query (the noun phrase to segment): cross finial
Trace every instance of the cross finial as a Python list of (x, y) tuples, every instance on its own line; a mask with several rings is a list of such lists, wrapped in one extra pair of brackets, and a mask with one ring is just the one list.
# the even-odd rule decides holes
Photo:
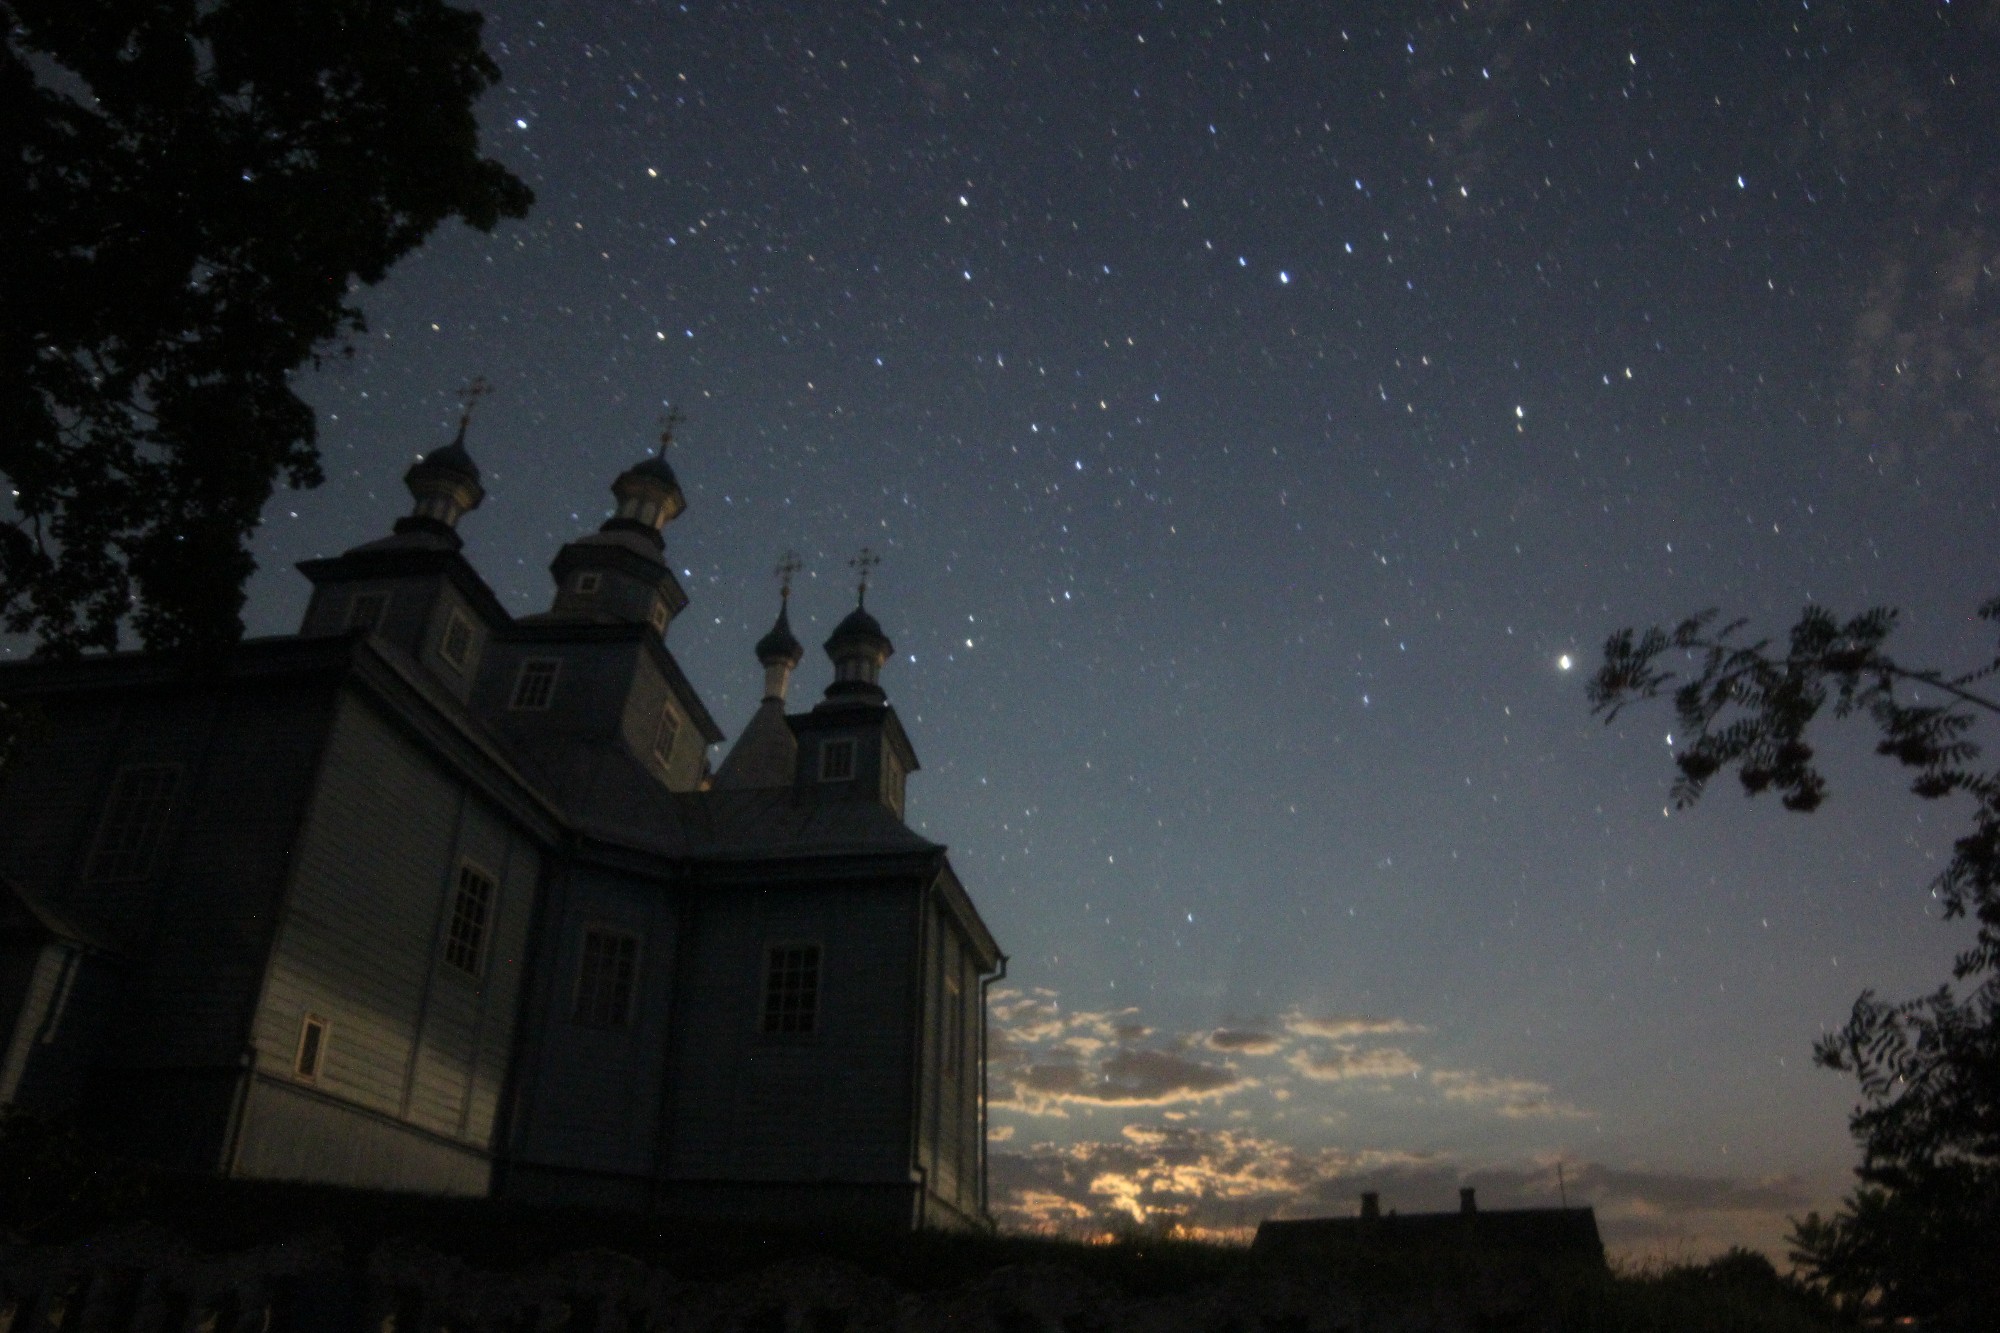
[(478, 400), (491, 392), (491, 386), (483, 375), (475, 375), (461, 391), (461, 415), (458, 426), (459, 437), (462, 440)]
[(858, 604), (865, 607), (865, 596), (872, 571), (881, 564), (881, 557), (870, 548), (865, 546), (848, 562), (850, 567), (856, 571), (858, 580)]
[(786, 550), (782, 554), (779, 562), (773, 572), (780, 581), (781, 599), (788, 600), (793, 577), (803, 568), (802, 561), (796, 551)]
[(678, 426), (684, 423), (685, 417), (677, 407), (670, 407), (660, 418), (659, 452), (663, 455), (672, 444), (674, 439), (674, 433)]

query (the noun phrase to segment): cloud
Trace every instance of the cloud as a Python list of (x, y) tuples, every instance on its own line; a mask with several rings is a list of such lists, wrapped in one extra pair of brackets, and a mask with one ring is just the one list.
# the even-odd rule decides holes
[(1036, 1114), (1058, 1114), (1062, 1103), (1088, 1103), (1112, 1106), (1162, 1106), (1223, 1097), (1253, 1084), (1228, 1065), (1209, 1064), (1168, 1051), (1119, 1049), (1095, 1064), (1062, 1063), (1026, 1064), (1005, 1072), (1012, 1090), (995, 1099), (995, 1105)]
[(1287, 1032), (1299, 1036), (1321, 1038), (1338, 1041), (1352, 1041), (1359, 1038), (1427, 1033), (1429, 1029), (1402, 1019), (1355, 1017), (1314, 1017), (1295, 1011), (1285, 1016), (1284, 1025)]
[(1547, 1085), (1527, 1079), (1490, 1076), (1463, 1070), (1435, 1070), (1430, 1078), (1449, 1101), (1491, 1108), (1507, 1119), (1571, 1119), (1590, 1118), (1593, 1113), (1557, 1100)]
[(1273, 1054), (1285, 1044), (1283, 1038), (1273, 1033), (1255, 1030), (1218, 1029), (1208, 1034), (1204, 1042), (1213, 1049), (1257, 1056)]
[(1133, 1224), (1171, 1220), (1195, 1236), (1244, 1240), (1264, 1218), (1353, 1215), (1362, 1191), (1379, 1193), (1384, 1208), (1403, 1212), (1454, 1211), (1460, 1187), (1473, 1186), (1483, 1209), (1555, 1206), (1560, 1200), (1593, 1206), (1608, 1249), (1626, 1259), (1660, 1255), (1685, 1258), (1743, 1244), (1781, 1255), (1789, 1216), (1830, 1202), (1813, 1198), (1799, 1179), (1781, 1176), (1753, 1180), (1640, 1170), (1556, 1158), (1513, 1165), (1475, 1165), (1444, 1154), (1297, 1147), (1250, 1131), (1175, 1124), (1133, 1124), (1107, 1140), (1059, 1145), (1045, 1143), (992, 1151), (992, 1197), (995, 1216), (1010, 1230), (1092, 1236)]
[(1402, 1049), (1394, 1047), (1363, 1048), (1350, 1045), (1341, 1045), (1329, 1051), (1297, 1050), (1287, 1057), (1287, 1062), (1304, 1077), (1318, 1082), (1369, 1081), (1384, 1081), (1414, 1076), (1423, 1070), (1421, 1063)]
[(996, 1108), (1036, 1116), (1064, 1117), (1071, 1107), (1158, 1107), (1216, 1100), (1258, 1085), (1232, 1062), (1200, 1059), (1201, 1037), (1161, 1035), (1141, 1020), (1136, 1007), (1109, 1011), (1065, 1011), (1054, 991), (997, 991), (991, 1009), (994, 1021), (989, 1067)]

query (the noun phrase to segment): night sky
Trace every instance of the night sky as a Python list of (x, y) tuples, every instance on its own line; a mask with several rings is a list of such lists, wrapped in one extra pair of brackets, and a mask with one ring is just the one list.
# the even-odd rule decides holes
[(1857, 733), (1832, 746), (1833, 800), (1807, 818), (1720, 786), (1694, 811), (1668, 813), (1670, 714), (1592, 719), (1583, 688), (1606, 633), (1719, 604), (1780, 632), (1804, 604), (1901, 606), (1910, 657), (1972, 663), (1991, 646), (1971, 610), (1990, 594), (1999, 370), (2000, 3), (1547, 3), (790, 4), (491, 4), (486, 41), (505, 78), (480, 104), (487, 147), (537, 190), (533, 215), (486, 236), (453, 224), (360, 299), (370, 325), (353, 355), (301, 380), (319, 415), (329, 483), (273, 501), (248, 614), (252, 634), (293, 630), (308, 591), (290, 563), (378, 537), (406, 507), (402, 468), (449, 437), (464, 382), (491, 380), (468, 436), (490, 494), (463, 526), (467, 554), (519, 614), (545, 608), (556, 547), (602, 521), (613, 476), (652, 446), (667, 402), (686, 413), (671, 455), (690, 501), (666, 542), (693, 600), (668, 643), (732, 735), (761, 692), (751, 645), (778, 608), (771, 568), (788, 547), (805, 559), (793, 619), (812, 649), (793, 698), (810, 703), (831, 675), (816, 645), (854, 600), (848, 560), (865, 544), (883, 555), (868, 599), (898, 648), (882, 679), (924, 764), (909, 786), (912, 824), (943, 843), (1012, 962), (993, 992), (994, 1204), (1005, 1224), (1086, 1233), (1167, 1214), (1220, 1234), (1273, 1214), (1351, 1213), (1362, 1188), (1403, 1212), (1454, 1206), (1465, 1183), (1489, 1206), (1592, 1201), (1614, 1251), (1691, 1256), (1742, 1240), (1780, 1251), (1786, 1216), (1832, 1205), (1849, 1184), (1851, 1082), (1810, 1066), (1810, 1045), (1866, 985), (1900, 997), (1936, 985), (1968, 935), (1924, 891), (1964, 811), (1918, 803)]

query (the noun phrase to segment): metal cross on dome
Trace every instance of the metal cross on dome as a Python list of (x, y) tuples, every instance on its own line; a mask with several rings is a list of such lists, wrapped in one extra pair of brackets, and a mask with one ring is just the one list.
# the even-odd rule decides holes
[(475, 375), (461, 391), (461, 414), (459, 428), (462, 435), (470, 420), (478, 400), (491, 392), (491, 385), (483, 375)]
[(864, 546), (847, 564), (858, 573), (858, 604), (865, 605), (865, 596), (872, 571), (881, 564), (881, 557), (870, 548)]
[(670, 407), (660, 418), (659, 452), (663, 454), (673, 443), (675, 429), (685, 421), (684, 414), (676, 407)]
[(781, 584), (781, 598), (788, 599), (793, 578), (803, 567), (802, 560), (796, 551), (785, 550), (773, 572)]

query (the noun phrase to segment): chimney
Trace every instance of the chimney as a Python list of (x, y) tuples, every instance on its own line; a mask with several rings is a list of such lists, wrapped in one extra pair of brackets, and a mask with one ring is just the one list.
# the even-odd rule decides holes
[(1376, 1219), (1380, 1217), (1380, 1209), (1379, 1194), (1375, 1192), (1364, 1192), (1361, 1197), (1361, 1218), (1366, 1219)]
[(1460, 1192), (1460, 1213), (1466, 1215), (1471, 1215), (1477, 1212), (1475, 1197), (1475, 1189), (1471, 1187), (1461, 1187)]

